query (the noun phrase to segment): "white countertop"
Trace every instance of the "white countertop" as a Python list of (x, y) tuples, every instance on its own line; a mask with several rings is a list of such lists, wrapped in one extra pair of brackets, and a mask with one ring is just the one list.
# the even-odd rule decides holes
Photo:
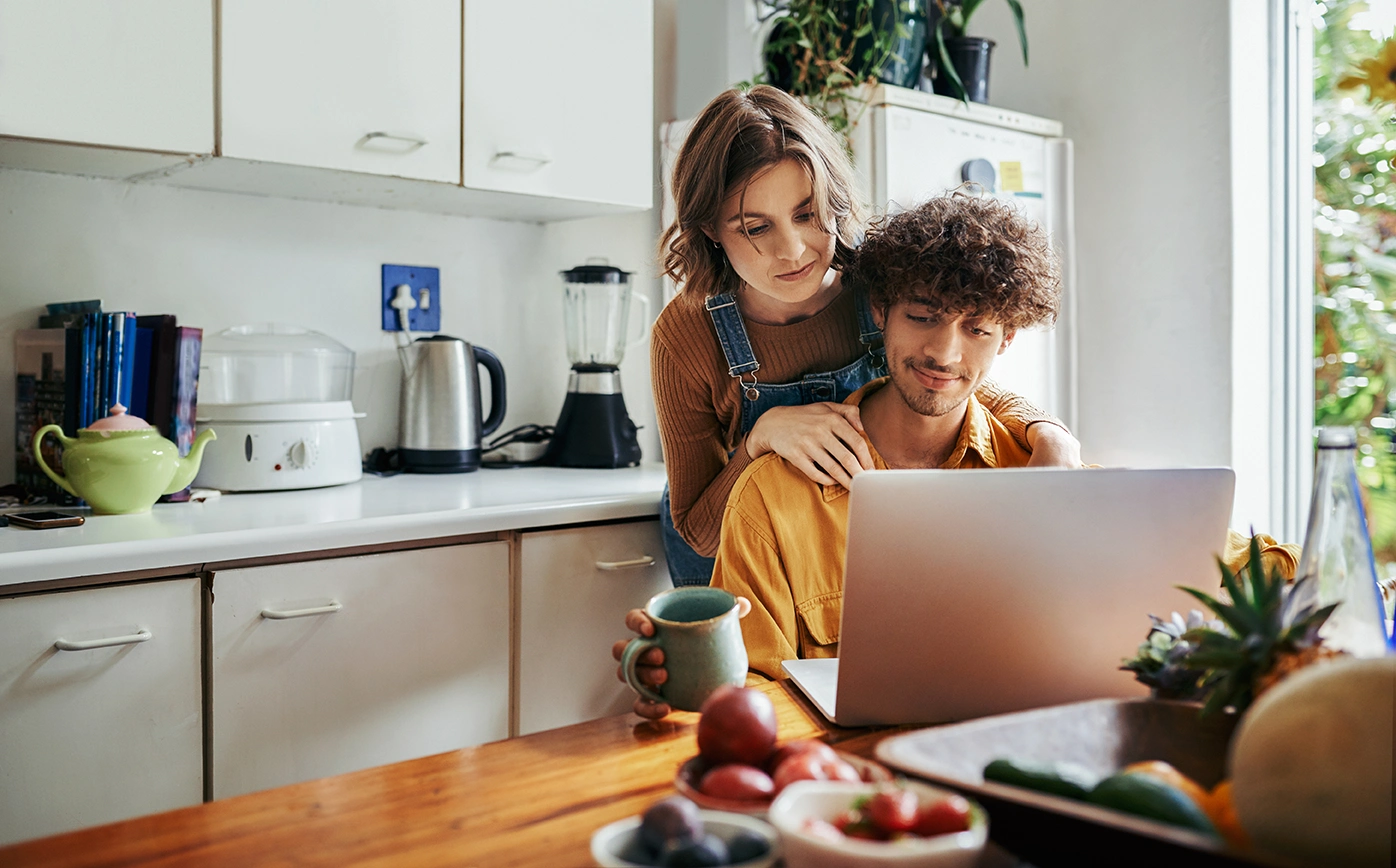
[(657, 515), (666, 474), (661, 463), (626, 469), (596, 470), (549, 468), (485, 469), (467, 474), (366, 476), (358, 483), (318, 489), (250, 494), (228, 494), (202, 503), (156, 504), (148, 514), (89, 517), (83, 526), (42, 530), (0, 526), (0, 587), (95, 575), (199, 566), (217, 562), (518, 529)]

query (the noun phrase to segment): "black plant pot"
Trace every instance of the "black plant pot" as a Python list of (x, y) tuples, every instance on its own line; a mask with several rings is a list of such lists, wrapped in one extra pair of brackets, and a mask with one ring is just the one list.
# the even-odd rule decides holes
[[(906, 36), (894, 37), (890, 55), (877, 76), (880, 81), (902, 87), (914, 88), (920, 78), (927, 45), (927, 0), (875, 0), (871, 13), (871, 23), (877, 31), (895, 34), (899, 24), (906, 32)], [(855, 44), (853, 67), (865, 77), (870, 71), (874, 38), (868, 35)]]
[[(965, 91), (963, 97), (972, 102), (987, 103), (991, 53), (996, 43), (988, 38), (963, 36), (945, 39), (947, 53)], [(928, 50), (932, 53), (933, 64), (932, 79), (935, 93), (960, 99), (962, 95), (954, 82), (937, 61), (935, 42), (931, 39)]]

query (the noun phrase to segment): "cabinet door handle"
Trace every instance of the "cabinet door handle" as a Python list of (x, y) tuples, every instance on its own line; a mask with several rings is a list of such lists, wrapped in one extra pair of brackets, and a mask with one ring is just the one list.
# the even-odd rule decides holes
[[(399, 153), (404, 154), (413, 152), (428, 144), (428, 140), (416, 135), (392, 133), (384, 131), (374, 131), (366, 134), (357, 143), (360, 148), (387, 153)], [(406, 144), (406, 148), (388, 148), (372, 146), (372, 144), (381, 141)]]
[(520, 151), (505, 150), (496, 152), (489, 162), (490, 167), (509, 170), (527, 172), (537, 170), (552, 162), (552, 158), (545, 155), (528, 153)]
[(152, 634), (149, 630), (142, 628), (134, 634), (82, 641), (70, 641), (62, 639), (56, 640), (55, 647), (61, 651), (77, 651), (136, 644), (152, 639)]
[(299, 609), (287, 610), (280, 610), (266, 609), (262, 610), (261, 615), (265, 619), (280, 620), (307, 617), (334, 613), (342, 610), (342, 604), (336, 600), (331, 600), (324, 605)]
[(647, 555), (643, 555), (634, 559), (619, 561), (597, 561), (596, 564), (597, 569), (605, 571), (611, 571), (636, 568), (649, 566), (655, 564), (655, 559), (651, 556)]

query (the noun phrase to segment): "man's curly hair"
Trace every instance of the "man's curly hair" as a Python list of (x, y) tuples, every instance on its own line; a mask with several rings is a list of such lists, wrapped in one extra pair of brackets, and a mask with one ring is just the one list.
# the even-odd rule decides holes
[(978, 316), (1012, 329), (1053, 324), (1059, 311), (1061, 290), (1058, 260), (1044, 232), (1003, 201), (959, 190), (927, 201), (916, 208), (876, 220), (843, 277), (855, 285), (865, 287), (874, 306), (885, 310), (898, 302), (924, 303), (940, 314)]

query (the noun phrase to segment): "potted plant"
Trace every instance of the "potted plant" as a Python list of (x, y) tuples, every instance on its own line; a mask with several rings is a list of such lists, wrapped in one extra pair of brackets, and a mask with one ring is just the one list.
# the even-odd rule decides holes
[(776, 86), (803, 100), (826, 117), (833, 129), (844, 134), (859, 118), (865, 105), (858, 92), (860, 85), (879, 80), (909, 88), (919, 79), (927, 40), (927, 0), (757, 0), (763, 3), (762, 21), (771, 23), (763, 50), (765, 68), (756, 80)]
[[(966, 30), (971, 18), (984, 0), (931, 0), (928, 46), (931, 63), (930, 76), (936, 93), (955, 97), (967, 102), (987, 103), (990, 55), (995, 43), (989, 39), (967, 35)], [(1028, 63), (1028, 50), (1023, 9), (1019, 0), (1007, 0), (1014, 18), (1025, 67)]]

